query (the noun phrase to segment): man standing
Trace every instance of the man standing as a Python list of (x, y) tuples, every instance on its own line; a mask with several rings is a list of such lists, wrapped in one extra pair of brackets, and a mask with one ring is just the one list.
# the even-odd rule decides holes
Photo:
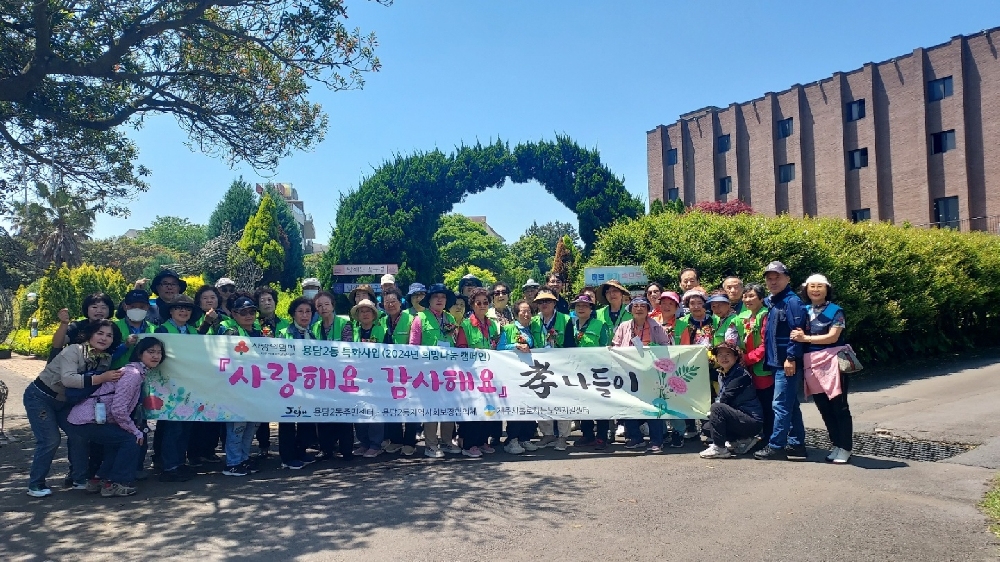
[(806, 460), (807, 454), (804, 444), (805, 432), (799, 400), (799, 391), (803, 384), (803, 345), (790, 339), (790, 333), (796, 329), (804, 329), (806, 321), (805, 309), (801, 300), (791, 289), (789, 272), (785, 265), (778, 261), (772, 261), (765, 271), (765, 281), (771, 296), (764, 300), (769, 309), (765, 334), (765, 368), (775, 374), (773, 410), (775, 416), (774, 427), (767, 446), (755, 453), (755, 459), (766, 460), (786, 458), (790, 460)]
[[(380, 278), (381, 291), (381, 295), (378, 296), (378, 306), (384, 310), (383, 299), (384, 295), (391, 291), (396, 291), (401, 292), (396, 284), (394, 275), (390, 274), (385, 274)], [(405, 306), (405, 303), (401, 303)]]
[(556, 273), (552, 273), (548, 276), (547, 283), (547, 288), (553, 292), (557, 298), (556, 309), (559, 313), (570, 315), (569, 302), (560, 294), (564, 287), (564, 282), (560, 275)]
[(731, 304), (734, 314), (738, 315), (742, 312), (743, 306), (742, 298), (743, 296), (743, 284), (741, 278), (734, 276), (730, 276), (723, 281), (722, 288), (725, 292)]
[[(181, 294), (186, 290), (187, 283), (181, 279), (177, 273), (169, 269), (164, 269), (154, 277), (151, 283), (152, 292), (158, 296), (155, 302), (150, 308), (147, 314), (147, 320), (152, 324), (159, 324), (165, 321), (168, 317), (161, 314), (161, 309), (166, 307), (167, 304), (172, 302)], [(144, 289), (146, 280), (144, 279), (136, 282), (135, 289)]]

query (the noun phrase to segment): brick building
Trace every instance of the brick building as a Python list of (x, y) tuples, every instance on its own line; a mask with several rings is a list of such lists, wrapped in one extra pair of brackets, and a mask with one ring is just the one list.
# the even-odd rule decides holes
[(925, 225), (935, 223), (945, 226), (997, 231), (1000, 202), (1000, 28), (993, 28), (879, 63), (868, 63), (859, 69), (814, 82), (724, 108), (709, 107), (682, 115), (674, 125), (661, 125), (647, 133), (648, 184), (650, 201), (680, 199), (686, 202), (744, 200), (760, 213), (840, 217), (853, 220), (878, 220)]

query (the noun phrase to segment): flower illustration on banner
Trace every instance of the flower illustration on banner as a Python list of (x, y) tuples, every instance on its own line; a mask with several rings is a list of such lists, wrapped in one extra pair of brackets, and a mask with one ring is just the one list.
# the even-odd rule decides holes
[(658, 410), (654, 412), (644, 412), (649, 415), (655, 415), (660, 418), (667, 414), (677, 417), (683, 417), (683, 414), (670, 409), (668, 403), (669, 399), (688, 393), (688, 384), (697, 374), (698, 367), (691, 367), (686, 365), (678, 366), (675, 360), (668, 357), (654, 358), (653, 365), (657, 372), (657, 383), (658, 397), (651, 402)]
[(146, 410), (154, 411), (158, 411), (164, 406), (164, 401), (160, 398), (154, 395), (150, 395), (145, 398), (143, 404)]
[(241, 355), (250, 351), (250, 350), (245, 341), (241, 340), (237, 344), (234, 349), (237, 352)]
[(673, 374), (677, 370), (677, 366), (675, 362), (668, 357), (665, 357), (654, 360), (654, 367), (659, 371), (664, 373)]
[(171, 380), (157, 369), (148, 371), (146, 378), (147, 393), (143, 400), (143, 405), (150, 415), (150, 419), (185, 419), (189, 421), (242, 421), (231, 414), (229, 408), (223, 405), (200, 402), (193, 398), (191, 393), (183, 387), (176, 387)]
[(686, 394), (687, 390), (687, 383), (681, 378), (676, 376), (672, 376), (667, 379), (667, 384), (670, 390), (677, 395)]

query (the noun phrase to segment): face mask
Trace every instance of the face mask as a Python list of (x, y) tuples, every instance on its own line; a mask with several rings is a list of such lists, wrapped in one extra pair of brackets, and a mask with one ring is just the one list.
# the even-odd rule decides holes
[(147, 316), (147, 311), (142, 309), (134, 308), (126, 310), (126, 315), (129, 320), (133, 322), (140, 322), (144, 320)]
[(318, 290), (313, 289), (303, 290), (303, 296), (308, 299), (313, 299), (318, 294)]

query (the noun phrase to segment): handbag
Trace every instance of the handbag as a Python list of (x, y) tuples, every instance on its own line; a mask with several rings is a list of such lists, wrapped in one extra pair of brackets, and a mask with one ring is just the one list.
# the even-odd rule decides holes
[(864, 368), (862, 364), (859, 360), (856, 354), (850, 346), (846, 345), (842, 350), (837, 353), (837, 359), (839, 367), (841, 373), (847, 374), (859, 372)]

